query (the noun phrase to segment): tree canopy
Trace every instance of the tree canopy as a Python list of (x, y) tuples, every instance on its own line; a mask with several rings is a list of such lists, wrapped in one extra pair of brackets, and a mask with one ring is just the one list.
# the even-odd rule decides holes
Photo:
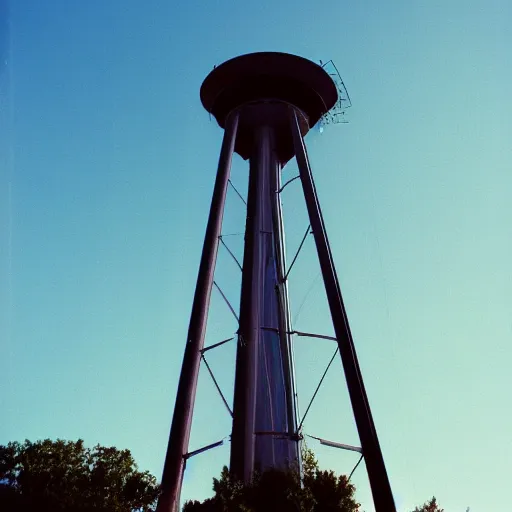
[(295, 512), (299, 510), (305, 512), (359, 512), (360, 506), (354, 499), (355, 488), (345, 475), (338, 476), (332, 471), (323, 471), (319, 469), (315, 456), (309, 449), (305, 449), (303, 455), (303, 477), (302, 482), (298, 471), (292, 470), (286, 471), (268, 470), (260, 474), (256, 474), (251, 484), (245, 485), (233, 479), (225, 466), (219, 479), (214, 479), (213, 485), (214, 497), (201, 502), (191, 500), (184, 505), (183, 512)]
[(444, 512), (444, 509), (441, 509), (437, 503), (436, 497), (432, 497), (432, 499), (428, 501), (420, 507), (416, 507), (413, 512)]
[(138, 511), (149, 512), (154, 510), (159, 492), (155, 477), (148, 472), (140, 472), (129, 450), (122, 450), (112, 447), (105, 447), (98, 445), (91, 449), (85, 447), (83, 441), (46, 440), (31, 442), (27, 440), (22, 444), (14, 441), (0, 447), (0, 510), (22, 512), (87, 512), (91, 511), (128, 512)]
[[(27, 440), (23, 443), (13, 442), (0, 446), (0, 511), (12, 512), (154, 512), (160, 491), (156, 478), (148, 472), (140, 472), (129, 450), (120, 450), (114, 447), (95, 446), (91, 449), (84, 446), (84, 441), (46, 440), (31, 442)], [(313, 452), (306, 448), (302, 455), (302, 476), (295, 470), (281, 471), (272, 469), (256, 475), (250, 485), (245, 485), (233, 478), (225, 466), (219, 479), (214, 478), (213, 485), (214, 496), (202, 502), (192, 501), (186, 502), (182, 512), (360, 512), (360, 507), (355, 498), (355, 488), (344, 474), (339, 476), (332, 471), (320, 470)], [(420, 507), (411, 512), (443, 512), (434, 497)]]
[[(260, 474), (256, 474), (249, 486), (235, 480), (230, 474), (227, 467), (223, 468), (220, 478), (213, 478), (214, 496), (202, 502), (196, 501), (187, 501), (183, 508), (183, 512), (345, 512), (361, 512), (360, 505), (355, 498), (355, 488), (345, 475), (338, 476), (332, 471), (320, 470), (314, 453), (306, 447), (302, 454), (302, 482), (298, 471), (288, 471), (268, 470)], [(415, 508), (413, 512), (445, 512), (438, 505), (435, 496), (420, 507)]]

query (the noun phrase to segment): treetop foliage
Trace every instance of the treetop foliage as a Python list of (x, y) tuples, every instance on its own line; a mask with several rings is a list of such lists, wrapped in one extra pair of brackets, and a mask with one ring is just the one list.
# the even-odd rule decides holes
[(312, 451), (306, 448), (303, 452), (303, 470), (302, 485), (299, 472), (295, 470), (283, 471), (271, 469), (256, 475), (250, 485), (245, 485), (233, 479), (229, 472), (227, 466), (223, 468), (220, 478), (213, 481), (214, 497), (201, 502), (191, 500), (184, 505), (183, 512), (321, 512), (359, 512), (360, 506), (354, 499), (355, 488), (344, 475), (338, 476), (332, 471), (321, 471)]
[[(202, 502), (196, 501), (187, 501), (183, 508), (183, 512), (361, 512), (360, 505), (355, 499), (355, 488), (345, 475), (338, 476), (332, 471), (320, 470), (314, 453), (306, 447), (302, 452), (302, 481), (298, 470), (281, 471), (272, 469), (256, 475), (248, 486), (232, 478), (227, 467), (223, 468), (220, 478), (214, 478), (213, 483), (214, 496)], [(435, 496), (421, 507), (417, 507), (413, 512), (445, 512), (438, 506)]]
[(98, 445), (91, 449), (85, 447), (82, 439), (75, 442), (59, 440), (54, 441), (46, 440), (31, 442), (27, 440), (23, 443), (11, 442), (6, 445), (0, 445), (0, 509), (8, 511), (71, 512), (107, 511), (112, 512), (154, 511), (159, 490), (155, 477), (148, 472), (140, 472), (129, 450), (120, 450), (114, 447), (105, 447)]
[[(148, 472), (140, 472), (129, 450), (125, 450), (97, 445), (92, 448), (85, 447), (83, 441), (46, 440), (32, 442), (11, 442), (6, 445), (0, 445), (0, 511), (12, 512), (154, 512), (160, 491), (155, 478)], [(315, 455), (306, 447), (302, 453), (302, 476), (297, 468), (286, 471), (271, 469), (255, 475), (251, 483), (246, 485), (234, 479), (226, 466), (219, 477), (213, 479), (214, 496), (202, 502), (192, 501), (186, 502), (182, 512), (361, 512), (360, 506), (355, 499), (355, 488), (345, 475), (337, 475), (332, 471), (320, 470)], [(411, 512), (443, 512), (434, 497)]]
[(432, 497), (432, 499), (428, 501), (420, 507), (416, 507), (413, 512), (444, 512), (444, 509), (441, 509), (437, 503), (436, 497)]

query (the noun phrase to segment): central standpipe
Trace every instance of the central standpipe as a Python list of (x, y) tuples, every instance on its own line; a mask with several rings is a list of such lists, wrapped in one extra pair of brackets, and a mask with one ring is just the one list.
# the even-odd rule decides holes
[[(276, 143), (273, 127), (276, 116), (283, 112), (282, 106), (266, 105), (258, 109), (267, 112), (264, 118), (256, 118), (253, 128), (253, 146), (250, 157), (249, 191), (248, 198), (238, 341), (236, 366), (231, 459), (230, 470), (236, 477), (249, 482), (254, 470), (260, 471), (270, 468), (285, 469), (298, 464), (299, 456), (298, 442), (295, 433), (297, 424), (292, 355), (289, 331), (289, 315), (286, 284), (284, 280), (284, 260), (282, 218), (278, 190), (281, 166), (277, 158)], [(240, 115), (247, 120), (251, 118), (253, 106), (240, 108)]]

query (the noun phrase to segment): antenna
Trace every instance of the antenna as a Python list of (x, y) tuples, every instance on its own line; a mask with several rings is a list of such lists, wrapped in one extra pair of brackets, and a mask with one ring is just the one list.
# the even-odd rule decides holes
[(322, 68), (326, 71), (334, 83), (338, 92), (338, 99), (333, 107), (324, 114), (320, 119), (318, 125), (321, 132), (323, 131), (323, 127), (332, 124), (349, 123), (345, 116), (346, 112), (352, 105), (348, 92), (338, 69), (331, 59), (324, 64), (322, 64)]

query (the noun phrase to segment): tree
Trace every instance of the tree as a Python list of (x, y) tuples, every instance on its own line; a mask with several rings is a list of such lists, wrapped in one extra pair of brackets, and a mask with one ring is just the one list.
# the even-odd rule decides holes
[(128, 512), (138, 511), (149, 512), (154, 510), (159, 493), (159, 488), (154, 477), (148, 472), (140, 472), (129, 450), (119, 450), (114, 447), (103, 447), (98, 445), (91, 449), (85, 447), (83, 441), (46, 440), (33, 442), (27, 440), (23, 443), (11, 442), (6, 445), (0, 445), (0, 510), (22, 512), (87, 512), (91, 511)]
[(271, 469), (255, 475), (253, 481), (248, 485), (244, 485), (233, 478), (230, 474), (227, 467), (224, 467), (219, 479), (215, 479), (213, 484), (214, 496), (202, 502), (192, 501), (186, 502), (182, 512), (321, 512), (358, 512), (360, 506), (354, 499), (355, 487), (349, 483), (346, 476), (336, 476), (333, 471), (321, 471), (312, 451), (306, 448), (303, 451), (303, 472), (302, 483), (298, 470), (282, 471)]
[(437, 503), (436, 497), (432, 497), (432, 499), (424, 504), (420, 507), (416, 507), (413, 512), (444, 512), (444, 509), (441, 509)]
[(305, 447), (302, 454), (303, 464), (304, 483), (304, 488), (308, 490), (313, 497), (315, 502), (315, 506), (314, 510), (319, 510), (327, 512), (332, 511), (358, 512), (360, 506), (354, 499), (355, 487), (350, 484), (346, 475), (336, 476), (332, 470), (320, 470), (316, 459), (313, 452), (309, 448)]

